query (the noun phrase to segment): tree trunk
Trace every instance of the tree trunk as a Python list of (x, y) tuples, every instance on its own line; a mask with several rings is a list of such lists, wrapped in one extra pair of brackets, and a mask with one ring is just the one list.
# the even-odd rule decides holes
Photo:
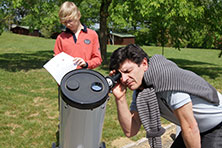
[(218, 57), (221, 58), (222, 54), (222, 50), (221, 48), (221, 52), (220, 52)]
[(100, 45), (101, 55), (103, 60), (103, 64), (108, 64), (107, 57), (107, 42), (108, 34), (107, 19), (109, 15), (108, 10), (110, 3), (111, 5), (112, 0), (102, 0), (100, 10), (100, 33), (99, 31)]

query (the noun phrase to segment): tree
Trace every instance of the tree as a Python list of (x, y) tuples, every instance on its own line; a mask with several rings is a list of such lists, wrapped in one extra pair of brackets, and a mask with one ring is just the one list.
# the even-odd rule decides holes
[(100, 45), (102, 57), (104, 61), (104, 64), (107, 64), (107, 38), (108, 34), (107, 23), (107, 19), (109, 15), (108, 9), (112, 1), (113, 0), (102, 0), (100, 8), (100, 34), (99, 32), (100, 40)]
[(0, 11), (2, 11), (4, 15), (3, 16), (3, 24), (10, 26), (11, 26), (11, 24), (25, 25), (30, 27), (31, 31), (35, 29), (41, 29), (39, 30), (46, 28), (46, 30), (51, 31), (56, 28), (55, 24), (59, 24), (57, 16), (58, 10), (58, 5), (57, 1), (53, 0), (3, 0), (1, 4)]
[(13, 1), (7, 0), (0, 0), (0, 22), (1, 20), (0, 29), (0, 35), (3, 31), (3, 30), (7, 28), (10, 29), (10, 25), (12, 22), (16, 22), (19, 18), (20, 17), (16, 17), (18, 10), (19, 9), (15, 9), (15, 3), (14, 5)]
[(56, 31), (60, 30), (60, 25), (58, 17), (59, 3), (53, 0), (38, 0), (26, 1), (24, 0), (22, 5), (30, 8), (25, 8), (29, 10), (29, 13), (24, 16), (21, 22), (21, 24), (30, 26), (31, 29), (35, 29), (34, 28), (38, 29), (42, 32), (45, 37), (50, 37), (53, 32), (58, 32)]
[[(79, 7), (82, 14), (81, 22), (89, 26), (95, 23), (100, 23), (100, 29), (99, 33), (102, 57), (106, 65), (107, 61), (106, 57), (107, 44), (107, 38), (108, 30), (110, 29), (114, 31), (123, 30), (133, 33), (136, 35), (144, 35), (147, 41), (139, 42), (147, 44), (151, 42), (157, 45), (164, 47), (168, 45), (178, 48), (189, 46), (190, 47), (221, 48), (222, 32), (222, 1), (214, 0), (206, 0), (202, 1), (190, 0), (131, 0), (75, 0), (75, 4)], [(5, 26), (14, 23), (25, 25), (29, 25), (32, 29), (36, 28), (41, 30), (41, 31), (49, 34), (58, 30), (61, 28), (58, 17), (59, 6), (66, 0), (1, 0), (0, 9), (0, 18), (1, 22), (0, 27), (0, 32), (2, 32)]]

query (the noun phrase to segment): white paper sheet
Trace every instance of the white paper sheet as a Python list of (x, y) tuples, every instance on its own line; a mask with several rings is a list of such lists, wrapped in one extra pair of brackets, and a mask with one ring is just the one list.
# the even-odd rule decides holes
[(75, 59), (71, 56), (63, 52), (59, 54), (54, 57), (50, 60), (43, 66), (53, 77), (60, 86), (60, 84), (62, 79), (64, 75), (72, 70), (76, 69), (77, 65), (75, 63), (74, 65), (73, 59)]

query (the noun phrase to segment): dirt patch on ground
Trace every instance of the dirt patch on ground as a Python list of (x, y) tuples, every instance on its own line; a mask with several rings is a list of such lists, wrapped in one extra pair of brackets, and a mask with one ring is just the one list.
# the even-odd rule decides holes
[[(121, 137), (121, 138), (114, 140), (111, 145), (112, 145), (112, 148), (150, 148), (150, 147), (146, 138), (143, 138), (137, 141), (133, 141), (126, 137)], [(166, 131), (162, 137), (162, 144), (163, 148), (169, 148), (173, 142), (172, 136), (176, 134), (176, 126), (172, 124), (171, 124), (165, 127)]]
[(120, 148), (124, 146), (135, 142), (126, 137), (122, 137), (113, 141), (112, 142), (111, 144), (113, 148)]

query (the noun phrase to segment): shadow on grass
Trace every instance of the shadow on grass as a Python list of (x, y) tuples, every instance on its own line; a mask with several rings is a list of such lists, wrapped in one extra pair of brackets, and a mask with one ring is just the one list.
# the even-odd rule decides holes
[[(23, 70), (26, 71), (34, 69), (41, 69), (45, 63), (53, 57), (53, 51), (37, 51), (39, 52), (31, 53), (12, 53), (0, 54), (0, 68), (5, 70), (6, 71), (15, 72)], [(178, 64), (178, 66), (185, 69), (190, 70), (201, 76), (206, 75), (213, 79), (219, 77), (222, 72), (222, 67), (211, 63), (197, 61), (193, 61), (184, 59), (176, 59), (172, 58), (171, 60)], [(109, 65), (104, 65), (100, 67), (101, 69), (108, 72), (109, 70)], [(109, 59), (112, 53), (108, 51), (107, 56), (108, 63), (110, 59)]]
[(212, 65), (217, 66), (215, 64), (204, 62), (197, 61), (193, 61), (185, 59), (180, 59), (170, 58), (167, 60), (170, 60), (174, 62), (179, 66), (181, 67), (181, 66), (196, 65)]
[(168, 59), (174, 62), (180, 67), (184, 69), (189, 70), (199, 75), (200, 76), (206, 75), (210, 77), (212, 79), (216, 79), (214, 78), (220, 77), (220, 75), (222, 72), (222, 67), (215, 64), (205, 62), (195, 61), (188, 60), (182, 59), (176, 59), (172, 58), (174, 59)]
[(0, 68), (6, 70), (4, 71), (15, 72), (23, 70), (26, 71), (34, 69), (41, 69), (45, 63), (53, 57), (53, 51), (37, 51), (39, 52), (31, 53), (12, 53), (0, 54)]

